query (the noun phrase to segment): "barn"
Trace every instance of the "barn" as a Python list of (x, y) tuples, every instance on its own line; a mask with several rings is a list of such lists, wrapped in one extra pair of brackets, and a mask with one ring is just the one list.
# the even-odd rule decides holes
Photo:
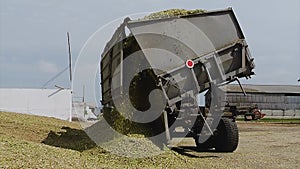
[(257, 104), (259, 108), (264, 113), (268, 116), (279, 116), (300, 117), (300, 86), (292, 85), (258, 85), (244, 84), (243, 87), (247, 95), (245, 96), (241, 89), (239, 85), (233, 84), (222, 87), (222, 88), (226, 93), (226, 100), (230, 105), (234, 105), (238, 107), (251, 106)]

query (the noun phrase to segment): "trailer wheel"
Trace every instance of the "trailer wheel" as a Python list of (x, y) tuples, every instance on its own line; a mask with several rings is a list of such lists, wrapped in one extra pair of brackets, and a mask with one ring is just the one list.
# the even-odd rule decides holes
[(214, 140), (215, 140), (214, 136), (210, 136), (205, 142), (201, 143), (199, 143), (199, 136), (198, 136), (194, 137), (194, 139), (197, 147), (197, 151), (208, 151), (213, 148), (214, 148)]
[(215, 138), (215, 147), (216, 151), (223, 152), (232, 152), (237, 149), (239, 139), (238, 128), (236, 122), (233, 122), (232, 119), (226, 118), (223, 117), (220, 122), (217, 129), (218, 130), (218, 134)]
[(197, 147), (197, 151), (208, 151), (212, 148), (214, 147), (212, 145), (213, 141), (212, 142), (213, 138), (212, 137), (208, 139), (208, 140), (203, 143), (199, 143), (198, 141), (199, 137), (197, 137), (196, 136), (195, 141)]

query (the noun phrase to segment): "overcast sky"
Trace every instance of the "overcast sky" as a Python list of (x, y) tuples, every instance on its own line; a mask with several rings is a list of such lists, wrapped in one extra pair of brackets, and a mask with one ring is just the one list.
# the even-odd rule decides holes
[[(256, 67), (255, 71), (256, 75), (253, 79), (242, 82), (246, 83), (263, 84), (282, 84), (299, 85), (297, 81), (300, 77), (300, 0), (200, 0), (87, 0), (83, 1), (69, 0), (0, 0), (0, 87), (19, 88), (41, 88), (45, 82), (62, 70), (68, 65), (68, 59), (66, 35), (67, 30), (71, 33), (71, 38), (73, 58), (74, 62), (84, 44), (92, 34), (102, 26), (115, 19), (126, 15), (143, 12), (151, 12), (174, 8), (197, 9), (197, 8), (211, 10), (233, 7), (248, 42), (252, 55), (255, 59)], [(66, 71), (62, 76), (46, 87), (52, 88), (56, 84), (64, 86), (68, 86), (68, 74)]]

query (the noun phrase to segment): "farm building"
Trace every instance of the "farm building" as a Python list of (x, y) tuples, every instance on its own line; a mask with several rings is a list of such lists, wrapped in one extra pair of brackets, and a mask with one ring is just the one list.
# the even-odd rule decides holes
[(230, 105), (234, 105), (238, 107), (251, 106), (257, 104), (259, 108), (264, 113), (268, 116), (300, 116), (300, 86), (284, 85), (256, 85), (244, 84), (243, 87), (247, 95), (245, 96), (242, 91), (239, 85), (232, 84), (222, 88), (226, 90), (226, 100)]
[(95, 119), (96, 117), (93, 113), (97, 112), (97, 108), (94, 104), (90, 103), (86, 103), (81, 101), (72, 101), (72, 93), (70, 89), (59, 90), (57, 89), (33, 89), (11, 88), (0, 88), (0, 111), (9, 112), (28, 114), (42, 116), (52, 117), (64, 120), (81, 119), (79, 120)]
[(71, 115), (72, 105), (72, 99), (71, 90), (69, 89), (59, 91), (59, 93), (57, 89), (31, 89), (9, 88), (0, 88), (0, 111), (11, 112), (36, 115), (42, 116), (53, 117), (64, 120), (69, 120)]

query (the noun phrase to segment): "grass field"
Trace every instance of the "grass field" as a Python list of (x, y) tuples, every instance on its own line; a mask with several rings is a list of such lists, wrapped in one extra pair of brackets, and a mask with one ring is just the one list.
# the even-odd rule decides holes
[[(262, 119), (250, 121), (252, 122), (261, 123), (259, 122), (273, 123), (288, 124), (300, 124), (300, 118), (262, 118)], [(238, 121), (244, 121), (244, 118), (237, 118)]]

